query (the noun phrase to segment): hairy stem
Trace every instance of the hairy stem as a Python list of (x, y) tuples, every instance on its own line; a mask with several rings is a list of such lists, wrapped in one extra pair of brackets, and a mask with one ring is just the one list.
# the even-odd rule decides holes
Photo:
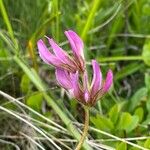
[(76, 148), (74, 149), (76, 150), (80, 150), (82, 146), (82, 144), (83, 144), (86, 137), (88, 133), (89, 123), (89, 108), (85, 106), (84, 108), (85, 112), (85, 120), (83, 132), (79, 142)]

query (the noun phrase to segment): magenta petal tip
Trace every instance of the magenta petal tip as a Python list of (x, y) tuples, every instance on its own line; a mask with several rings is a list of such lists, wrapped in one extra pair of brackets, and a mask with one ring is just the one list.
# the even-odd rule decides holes
[(56, 67), (56, 73), (55, 71), (56, 77), (56, 78), (58, 82), (63, 88), (67, 89), (71, 89), (72, 87), (72, 83), (69, 73), (63, 69), (59, 68)]
[(106, 92), (109, 90), (113, 82), (113, 74), (112, 70), (109, 70), (107, 73), (106, 79), (103, 87), (103, 91)]
[(45, 63), (49, 64), (49, 59), (51, 56), (52, 55), (46, 46), (44, 42), (40, 39), (40, 41), (39, 39), (37, 43), (38, 49), (40, 51), (38, 51), (41, 58)]
[(65, 34), (68, 39), (72, 49), (73, 53), (79, 58), (81, 56), (84, 60), (83, 47), (84, 47), (83, 42), (79, 36), (73, 31), (71, 30), (67, 30), (69, 31), (65, 31)]
[(102, 75), (99, 64), (98, 63), (96, 60), (92, 60), (93, 73), (93, 77), (91, 85), (91, 90), (93, 94), (98, 93), (96, 92), (100, 89), (102, 80)]

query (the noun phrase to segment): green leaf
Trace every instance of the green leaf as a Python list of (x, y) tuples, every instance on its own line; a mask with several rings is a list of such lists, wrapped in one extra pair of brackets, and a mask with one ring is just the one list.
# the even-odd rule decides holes
[(144, 61), (146, 65), (150, 66), (150, 41), (147, 40), (145, 44), (144, 45), (142, 55)]
[(43, 96), (40, 92), (36, 92), (38, 93), (34, 94), (31, 96), (26, 100), (27, 105), (36, 110), (36, 111), (40, 111), (42, 107)]
[(150, 150), (150, 139), (147, 139), (144, 144), (144, 146), (145, 148), (149, 148)]
[(150, 91), (150, 76), (147, 72), (145, 75), (145, 84), (149, 91)]
[(147, 92), (147, 88), (143, 87), (144, 88), (141, 88), (134, 94), (129, 102), (129, 111), (133, 111), (135, 108), (136, 107), (138, 106), (140, 101), (144, 99), (143, 98), (147, 95), (148, 90)]
[(150, 121), (150, 112), (149, 112), (144, 122), (142, 122), (142, 125), (149, 125)]
[(150, 112), (150, 96), (147, 97), (146, 105), (147, 111)]
[(150, 16), (150, 4), (147, 4), (147, 3), (143, 6), (142, 10), (144, 15)]
[(127, 134), (128, 133), (135, 129), (138, 125), (139, 119), (139, 117), (137, 116), (132, 116), (132, 119), (129, 125), (126, 129)]
[(143, 108), (141, 107), (140, 107), (136, 109), (134, 113), (135, 115), (139, 117), (139, 122), (141, 122), (143, 118), (144, 112)]
[(126, 112), (123, 112), (120, 117), (119, 124), (118, 122), (118, 127), (117, 128), (121, 130), (125, 130), (126, 132), (130, 132), (137, 127), (139, 120), (138, 116), (133, 115), (135, 116), (131, 116), (131, 114)]
[(116, 148), (116, 150), (127, 150), (127, 144), (123, 142), (121, 142)]
[(119, 109), (118, 104), (115, 104), (110, 110), (108, 116), (109, 114), (109, 116), (111, 120), (114, 124), (117, 122), (119, 115)]
[(118, 129), (122, 130), (126, 130), (132, 121), (132, 117), (129, 113), (125, 112), (123, 112), (120, 117), (120, 119), (118, 125)]
[(91, 121), (95, 126), (95, 127), (104, 131), (111, 132), (111, 130), (115, 129), (114, 128), (114, 126), (110, 119), (107, 118), (103, 116), (97, 115), (95, 116), (97, 117), (90, 117)]
[(147, 91), (146, 103), (146, 107), (148, 112), (150, 113), (150, 76), (147, 72), (145, 75), (145, 82), (148, 92)]
[(27, 93), (29, 90), (30, 84), (30, 80), (26, 74), (25, 73), (22, 77), (20, 87), (21, 87), (21, 91), (24, 93)]

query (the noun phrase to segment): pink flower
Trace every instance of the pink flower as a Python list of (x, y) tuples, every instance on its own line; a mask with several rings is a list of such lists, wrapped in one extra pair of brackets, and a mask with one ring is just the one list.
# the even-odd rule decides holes
[(55, 75), (56, 73), (56, 78), (61, 87), (65, 89), (75, 98), (81, 103), (88, 106), (92, 106), (95, 105), (96, 101), (104, 95), (110, 88), (112, 84), (113, 80), (113, 74), (111, 70), (108, 71), (106, 76), (106, 80), (104, 82), (102, 79), (102, 74), (99, 66), (96, 60), (92, 60), (93, 73), (93, 77), (92, 81), (89, 86), (88, 75), (86, 69), (84, 56), (83, 51), (83, 43), (79, 36), (74, 32), (70, 30), (69, 31), (65, 31), (65, 34), (68, 39), (69, 42), (73, 53), (73, 57), (71, 57), (61, 48), (56, 44), (54, 40), (47, 37), (48, 40), (53, 52), (49, 51), (45, 44), (41, 39), (37, 43), (40, 56), (43, 61), (48, 64), (55, 66), (56, 70)]
[(79, 36), (74, 32), (70, 30), (69, 31), (65, 31), (65, 34), (68, 39), (69, 42), (72, 50), (73, 51), (73, 55), (74, 57), (72, 58), (61, 48), (57, 45), (53, 39), (47, 37), (49, 43), (53, 51), (53, 53), (50, 51), (49, 50), (45, 44), (41, 39), (37, 42), (38, 50), (39, 50), (39, 54), (41, 58), (45, 63), (53, 65), (53, 66), (61, 68), (66, 70), (70, 72), (74, 72), (78, 71), (80, 72), (84, 72), (85, 68), (84, 56), (83, 51), (83, 43)]
[(102, 80), (102, 76), (100, 68), (96, 60), (92, 60), (93, 73), (93, 77), (91, 85), (89, 87), (88, 76), (86, 70), (83, 75), (83, 81), (79, 80), (79, 74), (78, 70), (76, 73), (71, 73), (61, 68), (56, 68), (56, 78), (58, 82), (61, 86), (67, 90), (81, 103), (88, 106), (92, 106), (95, 105), (96, 101), (104, 95), (110, 88), (112, 84), (113, 80), (113, 74), (111, 70), (108, 71), (106, 77), (106, 79), (103, 83)]

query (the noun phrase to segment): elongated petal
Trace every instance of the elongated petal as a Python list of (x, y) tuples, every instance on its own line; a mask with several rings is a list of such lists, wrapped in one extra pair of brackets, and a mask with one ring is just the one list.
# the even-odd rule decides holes
[(84, 99), (86, 103), (89, 101), (90, 97), (88, 89), (88, 76), (87, 71), (85, 71), (83, 77), (83, 85), (84, 95)]
[(62, 62), (67, 63), (71, 63), (71, 59), (70, 59), (68, 54), (63, 50), (61, 50), (63, 49), (59, 47), (54, 41), (54, 40), (47, 37), (50, 45), (51, 45), (52, 48), (56, 56), (61, 59)]
[(83, 89), (86, 91), (88, 91), (88, 75), (86, 70), (83, 75)]
[(37, 43), (38, 48), (39, 52), (39, 54), (41, 58), (45, 63), (49, 63), (48, 59), (49, 61), (49, 57), (53, 56), (52, 55), (42, 40), (39, 40)]
[(90, 95), (88, 91), (85, 91), (84, 94), (84, 99), (86, 103), (90, 100)]
[(55, 66), (60, 66), (62, 63), (59, 59), (54, 56), (48, 49), (42, 40), (39, 40), (37, 43), (38, 48), (39, 52), (39, 54), (41, 58), (45, 63), (54, 65)]
[(69, 73), (63, 69), (59, 68), (56, 68), (56, 73), (55, 71), (56, 77), (56, 78), (58, 82), (63, 88), (67, 89), (71, 89), (72, 87), (72, 83)]
[(75, 56), (78, 56), (76, 57), (80, 58), (80, 55), (84, 60), (83, 46), (84, 48), (83, 42), (79, 36), (74, 32), (71, 30), (67, 30), (69, 31), (65, 31), (65, 34), (67, 37), (71, 46), (73, 52)]
[(73, 89), (73, 93), (75, 98), (80, 99), (80, 98), (82, 94), (81, 95), (81, 90), (79, 84), (79, 75), (78, 71), (74, 74), (72, 74), (72, 81)]
[(113, 73), (110, 69), (107, 73), (106, 79), (104, 84), (103, 87), (103, 92), (107, 92), (110, 88), (112, 84), (113, 80)]
[(91, 94), (94, 95), (97, 93), (101, 86), (102, 80), (102, 75), (99, 65), (96, 61), (97, 60), (92, 60), (93, 73), (93, 77), (91, 85)]

